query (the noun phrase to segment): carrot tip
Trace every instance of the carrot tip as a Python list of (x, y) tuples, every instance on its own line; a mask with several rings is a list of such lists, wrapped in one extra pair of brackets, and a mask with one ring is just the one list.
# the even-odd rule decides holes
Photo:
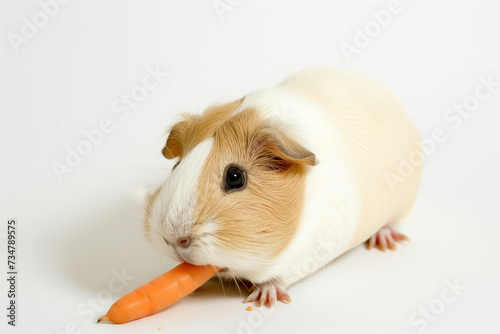
[(98, 323), (102, 321), (110, 321), (110, 318), (106, 315), (97, 320), (97, 324)]

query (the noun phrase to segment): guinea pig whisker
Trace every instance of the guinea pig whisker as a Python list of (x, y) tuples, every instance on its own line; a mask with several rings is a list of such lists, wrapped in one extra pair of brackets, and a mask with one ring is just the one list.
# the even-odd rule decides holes
[(241, 293), (241, 291), (238, 285), (235, 275), (229, 270), (228, 271), (228, 272), (230, 275), (233, 281), (234, 281), (240, 295), (241, 296), (242, 296)]
[(235, 283), (237, 289), (240, 296), (241, 297), (243, 296), (242, 292), (240, 288), (240, 284), (238, 283), (238, 279), (243, 285), (243, 281), (237, 277), (236, 276), (231, 270), (228, 270), (228, 271), (233, 279)]
[[(237, 289), (240, 296), (243, 296), (243, 294), (240, 288), (240, 284), (239, 285), (238, 280), (241, 284), (241, 285), (246, 286), (244, 282), (239, 278), (237, 276), (231, 268), (227, 267), (225, 272), (227, 272), (235, 283)], [(219, 249), (217, 249), (217, 253), (223, 258), (227, 258), (227, 254), (225, 254)]]
[[(216, 274), (219, 281), (222, 287), (223, 291), (223, 295), (225, 296), (225, 290), (222, 277), (221, 278), (219, 271), (218, 273), (218, 270)], [(211, 266), (214, 267), (215, 269), (215, 266)]]

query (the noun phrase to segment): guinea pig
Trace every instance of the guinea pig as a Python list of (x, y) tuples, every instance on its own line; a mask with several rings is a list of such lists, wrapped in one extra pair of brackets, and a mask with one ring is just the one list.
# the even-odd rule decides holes
[(177, 261), (223, 268), (222, 276), (251, 282), (254, 286), (245, 302), (255, 301), (270, 306), (276, 301), (291, 302), (287, 290), (291, 285), (314, 272), (351, 248), (366, 242), (368, 247), (394, 250), (397, 242), (408, 239), (391, 227), (400, 222), (409, 215), (416, 197), (422, 173), (424, 155), (418, 133), (395, 95), (377, 80), (360, 74), (329, 68), (306, 69), (289, 77), (275, 86), (255, 91), (233, 102), (210, 106), (201, 114), (187, 114), (171, 128), (162, 153), (168, 159), (174, 159), (175, 165), (167, 179), (146, 201), (145, 228), (147, 239), (161, 252)]

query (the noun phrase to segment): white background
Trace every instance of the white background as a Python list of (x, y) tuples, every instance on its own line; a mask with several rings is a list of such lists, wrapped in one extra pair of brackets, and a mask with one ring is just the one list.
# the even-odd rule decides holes
[[(481, 77), (500, 82), (499, 1), (403, 1), (400, 12), (349, 61), (341, 51), (342, 42), (353, 45), (356, 31), (374, 22), (371, 12), (387, 9), (387, 1), (227, 1), (235, 7), (219, 16), (211, 0), (201, 1), (77, 1), (59, 6), (57, 14), (15, 50), (8, 36), (21, 35), (24, 23), (42, 10), (38, 1), (3, 1), (1, 5), (0, 155), (1, 181), (1, 272), (6, 272), (6, 224), (8, 217), (18, 218), (18, 327), (6, 325), (7, 281), (1, 278), (1, 332), (16, 333), (307, 333), (500, 333), (499, 287), (500, 179), (499, 85), (456, 129), (442, 119), (447, 109), (472, 98)], [(236, 289), (216, 281), (159, 314), (126, 325), (94, 324), (116, 298), (171, 268), (175, 263), (156, 254), (141, 235), (142, 199), (144, 192), (163, 182), (173, 164), (160, 156), (166, 128), (180, 111), (200, 112), (211, 101), (242, 96), (250, 91), (274, 83), (300, 68), (330, 65), (372, 74), (388, 84), (399, 96), (423, 138), (430, 138), (434, 130), (442, 128), (446, 137), (427, 157), (422, 186), (411, 220), (400, 229), (412, 239), (410, 243), (384, 253), (359, 246), (289, 290), (293, 304), (279, 304), (271, 311), (257, 308), (248, 313)], [(104, 135), (101, 143), (59, 182), (52, 166), (54, 162), (65, 163), (68, 147), (74, 148), (86, 138), (81, 132), (96, 128), (105, 117), (113, 121), (113, 132)], [(112, 109), (113, 102), (142, 83), (149, 67), (157, 67), (170, 75), (122, 120)], [(133, 277), (112, 294), (108, 288), (115, 270)], [(447, 281), (464, 287), (455, 296), (447, 290)], [(428, 321), (418, 313), (430, 308)], [(455, 301), (443, 303), (442, 293)]]

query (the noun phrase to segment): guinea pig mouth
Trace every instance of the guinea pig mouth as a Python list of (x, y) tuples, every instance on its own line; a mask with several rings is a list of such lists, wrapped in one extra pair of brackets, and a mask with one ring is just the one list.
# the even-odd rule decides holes
[(184, 254), (181, 254), (176, 248), (175, 250), (176, 255), (180, 260), (181, 258), (181, 261), (189, 263), (192, 263), (191, 259), (189, 258), (190, 257)]
[[(193, 262), (189, 255), (182, 254), (177, 250), (175, 250), (176, 256), (183, 262), (189, 263), (195, 265), (204, 265), (204, 264), (197, 263), (193, 263)], [(230, 268), (224, 267), (218, 272), (227, 272), (229, 269)], [(210, 266), (212, 265), (210, 264), (205, 264), (205, 265)]]
[(188, 254), (186, 254), (181, 251), (181, 252), (176, 249), (175, 248), (175, 253), (178, 258), (179, 258), (181, 262), (184, 262), (189, 263), (195, 265), (200, 265), (200, 263), (197, 263), (197, 262), (194, 257)]

